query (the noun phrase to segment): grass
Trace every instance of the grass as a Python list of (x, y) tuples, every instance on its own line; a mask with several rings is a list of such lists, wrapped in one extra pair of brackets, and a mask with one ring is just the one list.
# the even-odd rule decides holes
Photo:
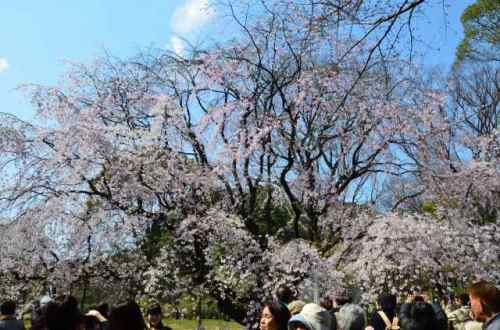
[[(243, 326), (235, 322), (231, 321), (227, 321), (220, 319), (202, 319), (202, 326), (207, 330), (242, 330)], [(188, 319), (162, 319), (163, 324), (169, 327), (173, 330), (195, 330), (197, 327), (197, 321)], [(31, 318), (25, 318), (23, 319), (25, 326), (27, 330), (31, 327)]]
[[(240, 330), (244, 328), (241, 325), (235, 322), (218, 319), (202, 319), (202, 326), (207, 330)], [(163, 322), (164, 325), (168, 326), (174, 330), (195, 330), (197, 327), (197, 320), (179, 319), (164, 319)]]

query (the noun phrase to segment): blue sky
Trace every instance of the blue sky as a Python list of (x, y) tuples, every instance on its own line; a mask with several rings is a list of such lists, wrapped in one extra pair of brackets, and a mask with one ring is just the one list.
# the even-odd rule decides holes
[[(180, 47), (178, 36), (189, 37), (196, 33), (214, 14), (207, 8), (208, 0), (31, 0), (2, 0), (0, 7), (0, 112), (14, 113), (24, 119), (30, 119), (34, 116), (32, 109), (21, 93), (15, 90), (16, 86), (23, 83), (55, 84), (61, 74), (65, 71), (64, 60), (87, 62), (105, 50), (114, 55), (122, 57), (132, 55), (142, 48), (151, 46), (158, 47)], [(440, 1), (434, 0), (435, 5), (425, 13), (426, 17), (418, 27), (427, 46), (419, 48), (419, 52), (424, 54), (425, 64), (438, 65), (446, 70), (452, 62), (455, 48), (462, 35), (459, 17), (464, 8), (473, 2), (472, 0), (454, 0), (452, 6), (443, 9)]]

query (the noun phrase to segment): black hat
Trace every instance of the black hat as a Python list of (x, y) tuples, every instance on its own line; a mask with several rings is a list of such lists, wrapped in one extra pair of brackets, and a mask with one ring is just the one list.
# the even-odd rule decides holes
[(149, 315), (162, 314), (162, 309), (160, 305), (161, 304), (155, 303), (151, 305), (150, 305), (147, 311), (148, 316)]

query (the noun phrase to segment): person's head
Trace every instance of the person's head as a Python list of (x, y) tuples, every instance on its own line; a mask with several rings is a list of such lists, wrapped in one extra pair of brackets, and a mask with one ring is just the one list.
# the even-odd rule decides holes
[(46, 303), (40, 308), (40, 312), (35, 319), (32, 319), (32, 325), (31, 329), (36, 330), (84, 330), (84, 317), (75, 306), (73, 299), (67, 299), (65, 303), (59, 303), (54, 300)]
[(332, 327), (332, 314), (328, 311), (322, 307), (318, 305), (313, 303), (309, 303), (304, 306), (299, 314), (297, 314), (290, 318), (288, 325), (290, 330), (330, 330)]
[(431, 305), (423, 301), (414, 301), (410, 306), (408, 316), (411, 322), (408, 323), (407, 330), (423, 330), (432, 329), (436, 322), (436, 318), (435, 313)]
[(45, 318), (48, 330), (84, 330), (84, 318), (78, 307), (78, 302), (75, 297), (68, 295), (66, 296), (60, 296), (59, 299), (52, 301), (46, 304), (44, 310)]
[(58, 314), (60, 305), (56, 302), (52, 300), (42, 305), (40, 318), (37, 323), (41, 325), (42, 328), (46, 328), (50, 329), (54, 327), (53, 325), (58, 324)]
[(329, 296), (325, 296), (320, 299), (320, 306), (326, 309), (326, 310), (330, 310), (333, 309), (333, 304), (332, 300)]
[(69, 295), (59, 297), (62, 302), (59, 306), (57, 313), (57, 322), (53, 324), (56, 329), (82, 329), (84, 326), (84, 321), (83, 316), (80, 311), (78, 305), (77, 299), (73, 296)]
[(302, 309), (306, 304), (304, 301), (300, 300), (294, 300), (296, 301), (292, 301), (288, 306), (289, 312), (290, 310), (291, 315), (295, 315), (300, 313)]
[(86, 313), (87, 316), (91, 316), (95, 318), (100, 322), (106, 322), (107, 320), (99, 311), (94, 308), (96, 307), (92, 308)]
[(280, 285), (276, 291), (276, 298), (281, 302), (285, 304), (287, 304), (294, 300), (295, 299), (293, 291), (287, 286), (285, 285)]
[(432, 300), (433, 296), (433, 294), (432, 290), (428, 287), (423, 287), (420, 294), (423, 297), (424, 301), (429, 302)]
[(74, 296), (68, 295), (61, 297), (62, 301), (60, 306), (61, 312), (73, 314), (80, 314), (77, 300)]
[(99, 330), (100, 328), (100, 322), (98, 318), (92, 315), (88, 315), (88, 314), (84, 316), (83, 321), (85, 330)]
[(468, 289), (469, 298), (470, 298), (471, 309), (476, 320), (483, 322), (489, 319), (495, 314), (500, 312), (500, 290), (494, 285), (488, 282), (484, 281), (480, 281), (471, 285)]
[(381, 294), (378, 298), (378, 303), (380, 307), (383, 311), (394, 311), (396, 308), (397, 303), (397, 299), (395, 295), (389, 294)]
[(337, 305), (341, 306), (352, 302), (352, 294), (351, 290), (347, 288), (339, 287), (334, 292), (334, 298)]
[(470, 301), (469, 296), (467, 293), (462, 293), (464, 294), (461, 294), (456, 297), (456, 301), (459, 305), (464, 306), (468, 306)]
[(105, 302), (101, 302), (95, 309), (105, 318), (108, 318), (109, 316), (109, 304)]
[(342, 306), (336, 314), (338, 328), (342, 329), (357, 330), (361, 330), (365, 328), (366, 324), (365, 319), (365, 313), (363, 309), (359, 306), (354, 304), (347, 304)]
[(15, 302), (11, 300), (7, 300), (1, 304), (0, 309), (1, 314), (6, 316), (10, 316), (14, 315), (16, 310), (16, 306)]
[(288, 322), (291, 316), (290, 312), (286, 306), (279, 302), (276, 301), (264, 302), (262, 311), (259, 326), (260, 324), (260, 330), (286, 330)]
[(160, 323), (162, 318), (162, 309), (160, 305), (161, 304), (155, 303), (151, 305), (150, 305), (147, 311), (147, 315), (149, 324), (154, 325), (156, 325)]
[(39, 303), (41, 308), (47, 304), (53, 301), (53, 300), (50, 296), (46, 295), (47, 296), (43, 296), (40, 300)]
[(422, 302), (422, 301), (426, 302), (430, 301), (431, 297), (431, 290), (425, 287), (423, 288), (414, 288), (411, 293), (411, 302), (415, 302), (418, 301)]
[(75, 318), (74, 322), (73, 327), (67, 329), (80, 330), (99, 330), (95, 328), (96, 327), (87, 329), (86, 326), (86, 316), (82, 314), (80, 314)]
[(128, 301), (113, 308), (110, 314), (109, 319), (109, 330), (144, 330), (146, 327), (140, 308), (135, 301)]

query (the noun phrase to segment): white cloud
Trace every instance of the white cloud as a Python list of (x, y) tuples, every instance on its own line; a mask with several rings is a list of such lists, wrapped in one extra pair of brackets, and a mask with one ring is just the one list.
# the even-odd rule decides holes
[(210, 5), (209, 0), (187, 0), (183, 6), (177, 8), (173, 14), (172, 23), (172, 32), (179, 34), (183, 34), (192, 32), (197, 29), (198, 29), (210, 21), (213, 17), (215, 13), (214, 9)]
[(170, 38), (170, 46), (175, 53), (180, 55), (183, 53), (185, 45), (184, 41), (180, 38), (176, 36), (174, 36)]
[(208, 23), (215, 16), (215, 10), (210, 4), (209, 0), (186, 0), (184, 4), (176, 9), (173, 15), (171, 26), (171, 30), (174, 36), (170, 38), (170, 46), (177, 54), (181, 54), (185, 46), (184, 41), (179, 36), (187, 37), (187, 35), (196, 31)]
[(9, 68), (9, 64), (6, 58), (4, 58), (0, 57), (0, 73), (5, 71)]

